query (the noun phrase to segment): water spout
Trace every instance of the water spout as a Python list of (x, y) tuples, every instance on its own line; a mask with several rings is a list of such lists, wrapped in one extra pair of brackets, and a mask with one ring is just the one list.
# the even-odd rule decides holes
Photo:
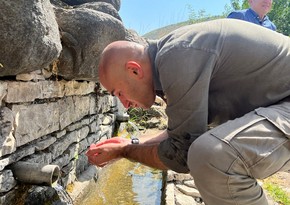
[(60, 176), (60, 169), (58, 165), (52, 165), (33, 163), (21, 161), (19, 161), (12, 165), (11, 164), (11, 169), (15, 178), (20, 181), (23, 182), (36, 185), (43, 185), (52, 186), (52, 184), (57, 182)]

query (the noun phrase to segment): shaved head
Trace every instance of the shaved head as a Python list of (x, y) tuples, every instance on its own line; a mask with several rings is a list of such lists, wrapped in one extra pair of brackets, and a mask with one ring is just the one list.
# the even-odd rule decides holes
[(120, 69), (124, 66), (125, 67), (126, 62), (130, 59), (138, 60), (142, 59), (142, 52), (143, 54), (145, 48), (141, 45), (133, 42), (123, 41), (115, 41), (107, 46), (103, 51), (101, 57), (99, 67), (99, 74), (103, 74), (101, 73), (108, 71), (106, 70), (112, 69), (116, 71), (116, 69)]
[(100, 61), (98, 70), (100, 83), (113, 95), (116, 95), (121, 101), (125, 107), (138, 107), (149, 108), (154, 102), (155, 96), (155, 92), (153, 82), (152, 71), (150, 59), (147, 51), (145, 46), (134, 42), (124, 41), (117, 41), (110, 44), (103, 50)]

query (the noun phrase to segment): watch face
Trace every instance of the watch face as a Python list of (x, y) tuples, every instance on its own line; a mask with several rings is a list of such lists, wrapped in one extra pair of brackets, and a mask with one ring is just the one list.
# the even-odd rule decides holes
[(132, 138), (131, 141), (132, 144), (139, 144), (139, 139), (137, 138)]

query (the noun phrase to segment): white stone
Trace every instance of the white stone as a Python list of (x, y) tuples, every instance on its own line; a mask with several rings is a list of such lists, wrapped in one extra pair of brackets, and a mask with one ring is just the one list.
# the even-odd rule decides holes
[(7, 107), (3, 107), (0, 111), (0, 153), (0, 157), (4, 156), (5, 155), (13, 153), (16, 149), (16, 141), (13, 135), (14, 127), (14, 119), (12, 111), (8, 108)]
[(32, 72), (31, 73), (27, 73), (21, 74), (16, 75), (16, 80), (25, 81), (32, 81), (45, 80), (45, 77), (42, 75), (38, 73)]
[(176, 187), (179, 191), (185, 194), (193, 197), (197, 197), (201, 198), (201, 196), (198, 190), (194, 188), (189, 187), (184, 185), (177, 184)]
[(168, 183), (166, 186), (166, 195), (165, 197), (166, 205), (175, 205), (175, 194), (174, 187), (174, 183)]
[(2, 102), (4, 98), (5, 96), (6, 98), (7, 92), (7, 82), (1, 81), (0, 82), (0, 106), (2, 106)]
[(11, 170), (2, 170), (4, 171), (0, 172), (0, 193), (7, 192), (16, 186), (17, 183), (13, 176), (13, 174)]
[(185, 195), (181, 193), (177, 193), (176, 196), (176, 205), (197, 205), (197, 204), (193, 197)]
[(194, 182), (194, 180), (186, 180), (185, 182), (184, 180), (184, 185), (194, 188), (197, 188)]

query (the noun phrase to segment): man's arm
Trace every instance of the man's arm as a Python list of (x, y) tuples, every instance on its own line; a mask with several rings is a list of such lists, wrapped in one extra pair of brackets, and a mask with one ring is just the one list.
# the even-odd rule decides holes
[(115, 137), (99, 143), (91, 145), (86, 154), (90, 163), (101, 167), (105, 165), (111, 161), (122, 157), (139, 162), (148, 166), (164, 170), (168, 168), (161, 162), (158, 156), (158, 144), (162, 141), (168, 138), (167, 131), (162, 132), (157, 134), (142, 136), (140, 138), (140, 144), (131, 144), (131, 141), (128, 139), (117, 137)]
[(137, 145), (133, 144), (128, 144), (128, 145), (124, 147), (123, 153), (123, 157), (124, 157), (131, 160), (137, 161), (148, 166), (159, 169), (163, 170), (167, 170), (168, 169), (161, 161), (158, 156), (158, 146), (160, 142), (168, 138), (167, 130), (157, 134), (149, 135), (144, 136), (140, 137), (140, 144)]

